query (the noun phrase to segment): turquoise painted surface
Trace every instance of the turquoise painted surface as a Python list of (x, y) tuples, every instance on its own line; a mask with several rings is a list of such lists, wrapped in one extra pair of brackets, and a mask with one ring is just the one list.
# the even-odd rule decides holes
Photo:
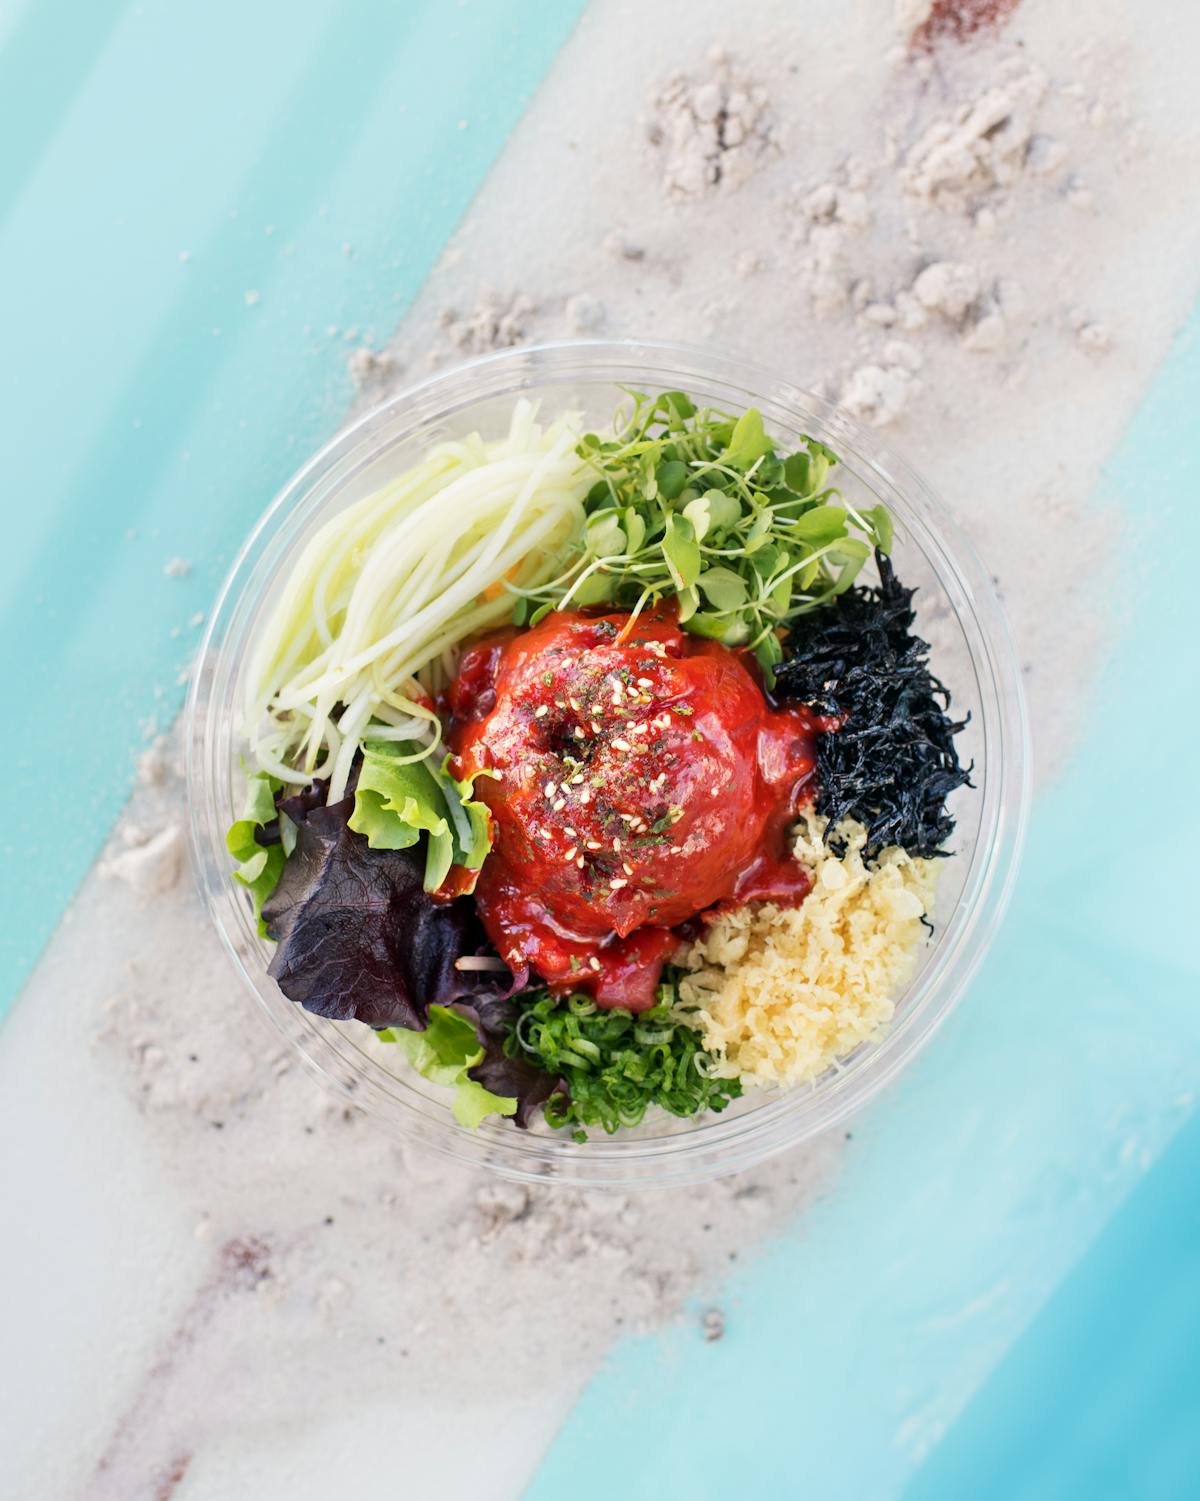
[[(1200, 318), (1187, 331), (1108, 469), (1103, 500), (1146, 524), (1132, 576), (1150, 584), (1098, 694), (1090, 736), (1063, 783), (1037, 804), (1025, 866), (1007, 926), (968, 998), (922, 1061), (856, 1125), (835, 1191), (727, 1287), (728, 1335), (710, 1346), (693, 1330), (624, 1344), (584, 1394), (528, 1491), (526, 1499), (737, 1495), (751, 1480), (754, 1495), (880, 1501), (901, 1495), (975, 1390), (1063, 1280), (1192, 1110), (1200, 1080), (1200, 965), (1195, 948), (1194, 854), (1200, 840), (1192, 761), (1178, 752), (1200, 733), (1194, 686), (1200, 615), (1192, 572), (1200, 541), (1200, 451), (1193, 417), (1200, 390)], [(989, 1425), (1013, 1418), (1011, 1397), (994, 1415), (982, 1393), (967, 1442), (914, 1498), (1143, 1495), (1158, 1492), (1007, 1488), (987, 1478)], [(1192, 1451), (1168, 1431), (1178, 1408), (1165, 1408), (1150, 1425), (1132, 1372), (1108, 1391), (1109, 1452), (1137, 1453), (1159, 1431), (1182, 1465)], [(1195, 1216), (1187, 1212), (1130, 1227), (1164, 1242), (1153, 1269), (1192, 1290), (1177, 1310), (1195, 1343)], [(1069, 1379), (1070, 1368), (1050, 1333), (1022, 1358), (1033, 1392), (1045, 1390), (1037, 1362)], [(1123, 1323), (1101, 1278), (1092, 1294), (1097, 1341)], [(1194, 1149), (1174, 1171), (1176, 1195), (1195, 1203)], [(1036, 1430), (1002, 1476), (1037, 1474)], [(1082, 1427), (1061, 1474), (1085, 1459), (1089, 1431)], [(1195, 1409), (1194, 1355), (1178, 1368)], [(1131, 868), (1130, 845), (1147, 850), (1145, 869)], [(1127, 795), (1132, 774), (1146, 795), (1132, 808)], [(1194, 1494), (1194, 1482), (1161, 1494)], [(1169, 734), (1156, 716), (1170, 706)]]
[[(525, 9), (494, 0), (316, 1), (182, 5), (164, 0), (40, 0), (5, 12), (0, 27), (0, 98), (12, 127), (0, 134), (0, 283), (7, 287), (0, 406), (5, 414), (4, 549), (0, 551), (0, 656), (5, 672), (3, 739), (10, 752), (0, 796), (6, 919), (0, 941), (0, 1015), (12, 998), (103, 839), (128, 790), (145, 722), (167, 723), (182, 699), (180, 676), (196, 638), (192, 617), (207, 606), (244, 532), (292, 470), (337, 427), (352, 394), (343, 368), (349, 338), (386, 337), (415, 292), (582, 8), (582, 0), (551, 0)], [(173, 556), (196, 562), (185, 580), (163, 574)]]
[(905, 1493), (905, 1501), (1014, 1501), (1181, 1501), (1200, 1490), (1200, 1340), (1200, 1197), (1200, 1116), (1194, 1116), (1074, 1273), (988, 1381)]

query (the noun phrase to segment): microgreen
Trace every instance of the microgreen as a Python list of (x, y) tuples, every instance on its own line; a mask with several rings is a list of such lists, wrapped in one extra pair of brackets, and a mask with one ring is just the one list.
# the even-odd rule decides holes
[(735, 417), (713, 409), (700, 409), (682, 392), (631, 392), (609, 435), (585, 434), (577, 451), (596, 477), (583, 502), (587, 517), (583, 533), (558, 576), (549, 584), (525, 590), (510, 586), (519, 597), (513, 614), (516, 624), (535, 624), (551, 610), (606, 605), (636, 615), (665, 599), (675, 601), (681, 624), (691, 633), (754, 652), (768, 680), (781, 657), (780, 640), (795, 619), (835, 599), (850, 587), (875, 546), (885, 553), (891, 547), (891, 519), (883, 505), (857, 510), (826, 482), (838, 456), (817, 440), (806, 437), (794, 452), (780, 453), (757, 408)]

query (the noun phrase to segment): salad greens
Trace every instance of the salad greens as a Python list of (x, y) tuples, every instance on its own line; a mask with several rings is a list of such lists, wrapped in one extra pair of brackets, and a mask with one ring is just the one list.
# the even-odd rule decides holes
[(418, 848), (374, 849), (348, 826), (355, 800), (347, 798), (336, 804), (305, 807), (302, 799), (288, 799), (284, 808), (296, 823), (296, 841), (276, 888), (262, 909), (268, 935), (278, 944), (268, 969), (286, 996), (314, 1013), (337, 1020), (358, 1020), (376, 1028), (397, 1026), (423, 1031), (430, 1005), (512, 991), (513, 983), (506, 968), (490, 958), (480, 967), (460, 962), (486, 948), (486, 937), (471, 898), (437, 902), (424, 887), (425, 859)]
[(697, 1032), (674, 1016), (675, 987), (669, 982), (660, 985), (657, 1005), (641, 1013), (600, 1008), (587, 996), (556, 997), (545, 991), (517, 998), (518, 1017), (504, 1047), (509, 1057), (524, 1057), (561, 1082), (543, 1106), (546, 1120), (553, 1127), (572, 1127), (575, 1140), (587, 1140), (586, 1126), (598, 1126), (608, 1133), (640, 1123), (651, 1105), (685, 1119), (705, 1110), (720, 1111), (742, 1093), (739, 1080), (710, 1076), (711, 1061)]
[(426, 757), (423, 747), (403, 742), (374, 742), (364, 749), (349, 827), (366, 836), (371, 849), (406, 849), (417, 844), (423, 831), (426, 835), (425, 891), (437, 891), (455, 864), (477, 873), (491, 846), (488, 810), (483, 803), (471, 799), (474, 779), (459, 782), (448, 773), (449, 755), (438, 766)]
[[(755, 655), (768, 687), (846, 725), (818, 739), (818, 811), (864, 821), (873, 842), (938, 854), (950, 827), (944, 797), (969, 777), (958, 765), (945, 690), (928, 672), (925, 644), (912, 636), (911, 594), (891, 574), (892, 521), (885, 506), (854, 507), (829, 480), (838, 455), (810, 436), (792, 450), (771, 436), (758, 409), (735, 416), (698, 405), (682, 391), (631, 391), (610, 433), (584, 432), (571, 414), (543, 426), (529, 400), (517, 401), (507, 435), (440, 443), (406, 473), (335, 515), (310, 539), (256, 641), (240, 715), (252, 763), (244, 809), (226, 838), (260, 932), (277, 944), (268, 969), (286, 997), (327, 1018), (367, 1023), (427, 1080), (451, 1089), (454, 1118), (471, 1130), (492, 1114), (524, 1127), (535, 1110), (579, 1141), (639, 1124), (652, 1107), (682, 1118), (724, 1109), (743, 1092), (738, 1078), (724, 1078), (677, 1003), (677, 971), (667, 967), (651, 1010), (603, 1009), (586, 994), (556, 996), (497, 958), (471, 892), (492, 846), (492, 818), (474, 783), (452, 776), (438, 710), (462, 645), (505, 623), (531, 627), (552, 611), (600, 608), (637, 615), (668, 602), (686, 631)], [(877, 590), (853, 587), (874, 550), (881, 582)], [(453, 900), (438, 899), (454, 867), (470, 873)]]
[[(275, 889), (294, 840), (294, 827), (289, 820), (278, 820), (275, 798), (283, 783), (267, 773), (258, 773), (248, 778), (243, 815), (228, 828), (225, 847), (238, 864), (233, 876), (251, 893), (254, 917), (260, 936), (267, 936), (267, 930), (262, 915), (263, 904)], [(264, 843), (260, 837), (268, 826), (278, 829), (273, 841)]]
[(489, 1113), (507, 1117), (517, 1114), (517, 1098), (496, 1095), (468, 1074), (484, 1060), (485, 1050), (471, 1021), (444, 1006), (434, 1005), (429, 1008), (425, 1030), (418, 1032), (391, 1028), (381, 1029), (377, 1034), (381, 1041), (400, 1045), (414, 1069), (431, 1082), (453, 1089), (452, 1111), (458, 1123), (473, 1131)]
[(781, 636), (796, 618), (831, 601), (850, 587), (875, 546), (886, 553), (892, 541), (891, 520), (883, 505), (857, 510), (826, 481), (837, 456), (819, 441), (807, 437), (797, 451), (780, 455), (756, 408), (737, 418), (697, 406), (683, 392), (629, 392), (633, 408), (610, 439), (586, 433), (578, 451), (597, 477), (585, 498), (586, 528), (567, 568), (548, 584), (526, 589), (508, 586), (518, 595), (514, 623), (534, 625), (552, 609), (606, 605), (637, 614), (662, 599), (674, 599), (685, 630), (754, 652), (767, 677), (782, 658)]

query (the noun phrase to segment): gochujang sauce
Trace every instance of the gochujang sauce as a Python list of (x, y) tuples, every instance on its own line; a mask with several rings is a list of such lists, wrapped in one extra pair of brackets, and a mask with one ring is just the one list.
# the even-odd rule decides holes
[(483, 773), (474, 786), (493, 818), (493, 846), (474, 892), (482, 922), (497, 951), (515, 971), (529, 966), (554, 991), (588, 992), (598, 1004), (640, 1010), (652, 1005), (663, 964), (681, 940), (671, 929), (720, 903), (767, 899), (792, 905), (804, 899), (809, 878), (785, 846), (797, 807), (811, 795), (817, 733), (832, 726), (801, 709), (774, 709), (761, 688), (752, 662), (722, 645), (683, 632), (672, 612), (643, 617), (554, 614), (531, 630), (483, 641), (465, 652), (446, 698), (458, 776)]

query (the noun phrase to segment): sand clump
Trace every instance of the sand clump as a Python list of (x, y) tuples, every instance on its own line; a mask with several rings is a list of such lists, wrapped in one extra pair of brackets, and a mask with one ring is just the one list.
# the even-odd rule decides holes
[(693, 74), (676, 73), (657, 88), (650, 101), (646, 138), (656, 163), (660, 168), (663, 193), (672, 201), (696, 200), (734, 191), (781, 150), (766, 88), (735, 65), (723, 47), (711, 50), (702, 69)]

